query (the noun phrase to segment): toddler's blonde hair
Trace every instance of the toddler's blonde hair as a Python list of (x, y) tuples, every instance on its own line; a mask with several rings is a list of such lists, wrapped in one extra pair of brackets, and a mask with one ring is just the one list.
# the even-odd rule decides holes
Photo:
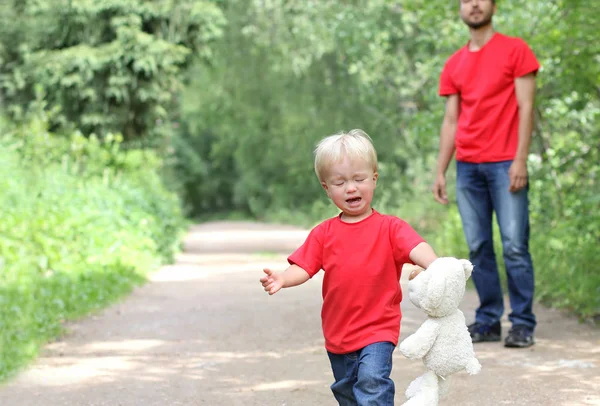
[(314, 152), (315, 158), (315, 163), (314, 165), (316, 174), (320, 182), (324, 182), (326, 172), (331, 165), (340, 161), (345, 157), (352, 159), (358, 159), (366, 161), (372, 168), (374, 172), (377, 172), (377, 154), (370, 137), (362, 129), (354, 129), (347, 132), (342, 132), (331, 135), (321, 140), (318, 144)]

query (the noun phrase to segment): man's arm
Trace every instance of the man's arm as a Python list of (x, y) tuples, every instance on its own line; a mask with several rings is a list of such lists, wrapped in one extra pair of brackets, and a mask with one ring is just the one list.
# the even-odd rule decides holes
[(460, 98), (458, 94), (453, 94), (448, 96), (446, 103), (445, 113), (440, 133), (440, 148), (438, 156), (434, 185), (432, 189), (435, 200), (442, 204), (448, 204), (446, 188), (445, 174), (455, 149), (455, 137), (460, 109)]
[(527, 185), (528, 181), (527, 160), (533, 127), (533, 110), (536, 87), (534, 72), (515, 79), (515, 90), (518, 106), (519, 123), (518, 130), (518, 145), (516, 154), (513, 162), (509, 170), (510, 185), (508, 190), (515, 192), (523, 188)]

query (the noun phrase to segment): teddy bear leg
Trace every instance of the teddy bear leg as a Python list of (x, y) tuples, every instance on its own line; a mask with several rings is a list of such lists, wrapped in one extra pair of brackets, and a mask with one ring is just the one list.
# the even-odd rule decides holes
[(447, 395), (449, 391), (450, 386), (450, 382), (449, 378), (443, 379), (440, 377), (438, 381), (439, 393), (439, 398), (441, 399)]
[(419, 391), (423, 377), (419, 375), (419, 377), (412, 381), (405, 392), (406, 397), (409, 399), (415, 396), (418, 391)]
[[(439, 397), (438, 377), (434, 372), (429, 371), (412, 382), (406, 392), (407, 397), (410, 399), (402, 405), (405, 406), (437, 406)], [(413, 395), (409, 397), (409, 391)]]

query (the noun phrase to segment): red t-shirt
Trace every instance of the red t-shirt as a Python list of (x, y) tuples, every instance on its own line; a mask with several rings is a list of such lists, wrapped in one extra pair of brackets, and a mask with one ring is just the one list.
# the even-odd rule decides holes
[(303, 245), (288, 258), (289, 264), (296, 264), (307, 272), (311, 278), (321, 269), (325, 271), (322, 289), (323, 303), (321, 315), (326, 349), (333, 353), (343, 354), (354, 351), (376, 342), (388, 341), (397, 344), (399, 335), (401, 314), (400, 305), (402, 294), (399, 281), (403, 264), (412, 262), (409, 257), (410, 252), (420, 243), (424, 241), (411, 226), (397, 217), (381, 214), (373, 209), (373, 214), (360, 222), (354, 223), (343, 222), (339, 216), (327, 220), (315, 227), (310, 233)]
[(533, 52), (523, 40), (496, 33), (479, 51), (473, 52), (469, 51), (468, 44), (452, 55), (447, 61), (441, 74), (439, 92), (441, 96), (460, 94), (460, 110), (455, 141), (457, 160), (471, 163), (494, 162), (514, 159), (518, 143), (518, 106), (515, 91), (515, 78), (538, 71), (539, 64)]

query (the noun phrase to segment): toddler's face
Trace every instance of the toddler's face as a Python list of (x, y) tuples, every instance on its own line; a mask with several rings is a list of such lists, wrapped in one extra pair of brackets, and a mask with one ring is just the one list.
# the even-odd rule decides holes
[(348, 222), (357, 222), (367, 217), (371, 214), (371, 203), (376, 185), (378, 175), (366, 161), (354, 159), (353, 160), (346, 157), (341, 161), (333, 164), (329, 167), (322, 185), (328, 196), (339, 209), (343, 211), (342, 220)]

